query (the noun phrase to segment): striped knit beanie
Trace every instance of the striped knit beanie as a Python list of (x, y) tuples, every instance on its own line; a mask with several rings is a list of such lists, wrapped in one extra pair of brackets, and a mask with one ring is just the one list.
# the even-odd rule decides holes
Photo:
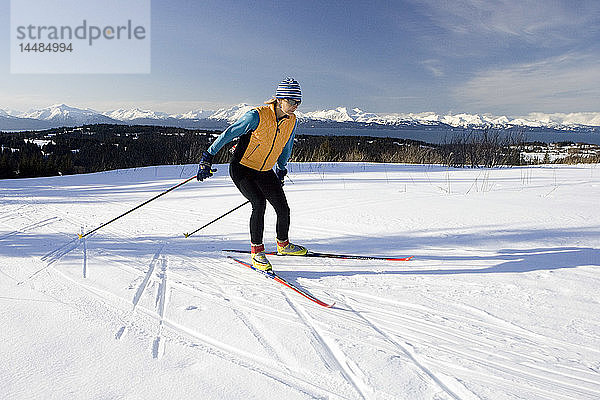
[(301, 91), (299, 83), (295, 79), (288, 77), (281, 82), (278, 86), (276, 90), (275, 98), (287, 98), (299, 101), (301, 101)]

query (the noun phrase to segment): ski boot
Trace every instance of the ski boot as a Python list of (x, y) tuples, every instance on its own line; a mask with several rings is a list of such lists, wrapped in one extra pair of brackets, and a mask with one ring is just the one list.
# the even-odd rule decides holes
[(251, 245), (251, 254), (252, 264), (254, 268), (264, 271), (272, 271), (272, 266), (266, 256), (264, 249), (264, 245)]
[(303, 256), (307, 254), (307, 249), (302, 246), (293, 244), (288, 241), (290, 240), (281, 241), (277, 238), (277, 248), (278, 254), (282, 255)]

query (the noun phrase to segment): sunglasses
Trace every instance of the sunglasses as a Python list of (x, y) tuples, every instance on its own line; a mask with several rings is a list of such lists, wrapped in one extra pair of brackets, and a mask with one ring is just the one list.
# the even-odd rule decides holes
[(292, 106), (299, 106), (301, 104), (301, 100), (297, 100), (289, 98), (285, 98), (285, 99), (291, 107)]

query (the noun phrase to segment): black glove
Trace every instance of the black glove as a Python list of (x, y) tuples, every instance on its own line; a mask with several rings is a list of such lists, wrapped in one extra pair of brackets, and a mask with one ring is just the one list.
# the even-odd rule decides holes
[(279, 169), (279, 167), (276, 167), (275, 172), (277, 176), (280, 181), (282, 186), (284, 186), (284, 179), (287, 173), (288, 172), (286, 168), (282, 169)]
[(202, 181), (207, 178), (211, 177), (216, 170), (211, 168), (212, 166), (212, 162), (213, 156), (206, 151), (204, 151), (201, 158), (197, 175), (197, 180)]

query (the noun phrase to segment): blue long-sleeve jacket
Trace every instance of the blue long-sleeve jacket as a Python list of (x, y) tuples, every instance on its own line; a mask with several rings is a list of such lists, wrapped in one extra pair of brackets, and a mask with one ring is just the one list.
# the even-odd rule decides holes
[[(247, 112), (237, 121), (226, 129), (212, 144), (207, 150), (211, 155), (216, 155), (221, 148), (232, 140), (245, 134), (250, 134), (259, 126), (259, 115), (258, 110), (254, 109)], [(292, 132), (277, 161), (277, 167), (282, 170), (286, 168), (289, 159), (291, 155), (294, 142), (295, 132), (297, 125), (297, 120)]]

